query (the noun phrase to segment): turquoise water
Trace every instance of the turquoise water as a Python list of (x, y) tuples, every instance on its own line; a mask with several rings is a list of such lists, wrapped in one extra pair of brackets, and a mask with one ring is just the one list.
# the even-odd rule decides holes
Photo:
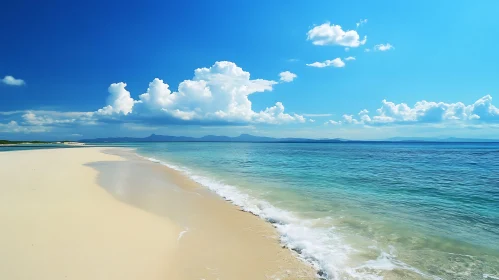
[(300, 258), (314, 265), (323, 279), (499, 279), (499, 144), (488, 143), (480, 144), (354, 143), (315, 144), (247, 143), (134, 143), (118, 145), (135, 148), (138, 154), (178, 170), (232, 202), (274, 224), (281, 237), (281, 242), (298, 253)]
[(273, 223), (282, 236), (281, 241), (315, 266), (324, 279), (499, 279), (499, 144), (472, 144), (360, 143), (308, 144), (252, 143), (146, 143), (128, 145), (137, 148), (138, 154), (177, 169), (241, 207)]

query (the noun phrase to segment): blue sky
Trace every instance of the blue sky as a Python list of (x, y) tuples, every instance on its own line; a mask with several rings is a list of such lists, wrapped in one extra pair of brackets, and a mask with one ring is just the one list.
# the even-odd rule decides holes
[(241, 133), (274, 136), (315, 137), (336, 137), (356, 139), (381, 139), (394, 136), (499, 138), (499, 108), (493, 105), (499, 89), (499, 57), (497, 51), (499, 19), (496, 15), (499, 5), (497, 1), (317, 1), (184, 1), (180, 3), (161, 1), (81, 1), (77, 3), (65, 1), (20, 1), (3, 2), (0, 11), (0, 31), (3, 37), (0, 49), (0, 139), (74, 139), (113, 136), (145, 136), (151, 133), (177, 135), (237, 135)]

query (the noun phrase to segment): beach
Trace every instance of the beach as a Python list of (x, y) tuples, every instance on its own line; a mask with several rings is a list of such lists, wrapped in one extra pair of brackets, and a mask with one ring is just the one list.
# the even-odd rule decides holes
[(0, 278), (7, 279), (315, 279), (315, 272), (310, 265), (298, 259), (296, 254), (280, 244), (278, 234), (272, 225), (249, 213), (241, 210), (175, 170), (140, 158), (125, 150), (102, 148), (79, 147), (71, 148), (0, 152), (0, 224), (2, 231), (0, 238)]
[[(401, 143), (369, 144), (345, 143), (318, 144), (292, 143), (130, 143), (123, 146), (133, 148), (134, 152), (155, 163), (159, 169), (165, 166), (178, 171), (235, 205), (260, 217), (273, 225), (280, 235), (281, 243), (299, 253), (300, 257), (314, 264), (324, 279), (489, 279), (498, 278), (499, 271), (498, 176), (499, 165), (496, 159), (499, 144), (475, 143), (463, 144)], [(116, 196), (127, 199), (115, 189)]]

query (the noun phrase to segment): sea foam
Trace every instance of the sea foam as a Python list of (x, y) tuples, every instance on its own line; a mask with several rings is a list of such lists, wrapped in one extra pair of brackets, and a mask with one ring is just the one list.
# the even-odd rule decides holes
[(255, 198), (235, 187), (202, 175), (197, 174), (188, 168), (153, 158), (137, 155), (152, 162), (158, 163), (180, 172), (187, 176), (196, 182), (206, 187), (221, 197), (239, 207), (244, 211), (249, 212), (273, 224), (280, 235), (282, 245), (296, 252), (297, 257), (313, 266), (320, 279), (365, 279), (380, 280), (384, 278), (379, 275), (380, 271), (397, 269), (410, 270), (428, 279), (439, 279), (441, 278), (426, 275), (418, 270), (396, 259), (393, 252), (380, 251), (380, 256), (374, 260), (370, 260), (359, 266), (353, 267), (348, 266), (349, 257), (355, 250), (343, 241), (342, 237), (334, 228), (314, 227), (321, 219), (302, 219), (290, 212), (276, 207), (264, 200)]

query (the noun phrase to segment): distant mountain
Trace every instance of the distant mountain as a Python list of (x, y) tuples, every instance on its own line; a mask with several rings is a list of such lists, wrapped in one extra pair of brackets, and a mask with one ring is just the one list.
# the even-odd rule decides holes
[(340, 139), (320, 139), (298, 138), (277, 138), (249, 135), (251, 134), (242, 134), (236, 137), (209, 135), (197, 138), (197, 137), (178, 136), (160, 135), (152, 134), (144, 138), (122, 137), (97, 138), (95, 139), (85, 139), (79, 140), (79, 142), (90, 143), (112, 143), (135, 142), (257, 142), (266, 143), (270, 142), (275, 143), (332, 143), (347, 142), (351, 143), (380, 142), (403, 142), (408, 143), (413, 142), (417, 143), (428, 142), (449, 142), (453, 143), (460, 142), (499, 142), (499, 140), (489, 139), (450, 138), (436, 138), (414, 137), (395, 137), (384, 140), (368, 141), (364, 141)]
[(429, 137), (392, 137), (394, 138), (390, 138), (386, 139), (386, 141), (395, 142), (451, 142), (455, 143), (456, 142), (460, 143), (479, 142), (499, 142), (499, 140), (497, 139), (485, 139), (467, 138), (463, 138), (449, 137), (445, 138)]
[(113, 137), (105, 138), (85, 139), (79, 140), (79, 142), (92, 143), (111, 143), (134, 142), (284, 142), (289, 143), (312, 142), (326, 143), (347, 141), (349, 140), (333, 139), (318, 139), (296, 138), (277, 138), (257, 136), (246, 134), (242, 134), (236, 137), (223, 136), (209, 135), (198, 138), (194, 137), (161, 135), (151, 134), (151, 135), (143, 138), (123, 137)]

